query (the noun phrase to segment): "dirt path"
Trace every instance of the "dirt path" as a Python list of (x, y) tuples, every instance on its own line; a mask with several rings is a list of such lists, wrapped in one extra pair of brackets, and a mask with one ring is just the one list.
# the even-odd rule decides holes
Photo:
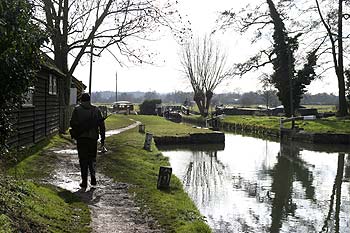
[[(50, 179), (49, 183), (70, 191), (81, 197), (88, 205), (91, 211), (92, 220), (91, 225), (93, 232), (104, 233), (130, 233), (134, 232), (141, 233), (158, 233), (162, 232), (159, 227), (153, 219), (145, 214), (141, 214), (138, 207), (131, 196), (128, 192), (129, 184), (114, 182), (108, 177), (98, 172), (98, 163), (97, 166), (97, 174), (98, 186), (94, 188), (89, 187), (85, 190), (80, 189), (79, 185), (80, 181), (80, 170), (77, 152), (75, 144), (69, 144), (61, 148), (52, 148), (47, 152), (56, 154), (58, 159), (54, 173)], [(138, 126), (138, 122), (125, 128), (106, 132), (106, 136), (110, 136)]]

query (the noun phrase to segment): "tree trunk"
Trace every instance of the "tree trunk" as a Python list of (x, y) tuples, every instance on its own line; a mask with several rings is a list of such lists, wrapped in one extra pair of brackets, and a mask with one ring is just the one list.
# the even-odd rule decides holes
[(195, 91), (194, 96), (194, 100), (196, 103), (198, 108), (201, 115), (205, 117), (206, 116), (205, 111), (205, 96), (203, 92), (201, 91)]
[(342, 182), (344, 174), (344, 162), (345, 154), (343, 153), (339, 153), (338, 160), (338, 165), (336, 178), (335, 182), (336, 190), (336, 197), (335, 216), (335, 232), (339, 232), (340, 222), (340, 216), (341, 198), (341, 192)]
[(71, 76), (69, 75), (68, 68), (67, 53), (66, 53), (61, 50), (55, 50), (55, 62), (56, 66), (64, 73), (66, 74), (66, 75), (59, 86), (60, 90), (59, 89), (60, 101), (60, 116), (59, 133), (63, 133), (68, 129), (69, 125), (69, 106), (70, 94), (71, 80)]
[(70, 98), (71, 76), (69, 71), (68, 64), (68, 44), (67, 46), (68, 38), (68, 11), (69, 9), (68, 0), (64, 0), (62, 8), (63, 16), (62, 21), (63, 25), (61, 34), (57, 32), (59, 34), (55, 36), (56, 41), (54, 42), (55, 48), (54, 47), (55, 55), (55, 63), (58, 67), (66, 76), (63, 80), (63, 82), (60, 86), (60, 119), (59, 132), (62, 133), (66, 132), (69, 126), (70, 113), (69, 115)]
[(344, 74), (343, 69), (342, 71), (339, 67), (337, 74), (338, 81), (338, 85), (339, 93), (338, 91), (339, 99), (339, 106), (338, 115), (340, 116), (344, 116), (348, 115), (347, 104), (345, 92), (345, 87)]
[(198, 99), (196, 100), (195, 101), (198, 107), (200, 114), (200, 115), (205, 117), (206, 116), (205, 112), (205, 108), (204, 103), (205, 100), (201, 99), (200, 100)]
[(342, 36), (343, 32), (342, 27), (343, 29), (342, 23), (343, 13), (343, 8), (342, 4), (343, 0), (339, 0), (338, 17), (338, 68), (336, 72), (338, 80), (339, 96), (339, 116), (345, 116), (348, 114), (347, 110), (347, 106), (345, 94), (345, 84), (344, 74), (343, 53), (343, 45)]
[(207, 117), (209, 113), (210, 103), (211, 105), (211, 100), (213, 96), (213, 92), (209, 90), (210, 91), (207, 91), (205, 95), (206, 101), (205, 110), (206, 108), (206, 115)]

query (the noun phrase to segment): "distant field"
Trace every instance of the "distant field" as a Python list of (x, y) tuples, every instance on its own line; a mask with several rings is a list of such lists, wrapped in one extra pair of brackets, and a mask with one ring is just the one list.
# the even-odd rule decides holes
[(318, 112), (336, 112), (337, 110), (335, 105), (302, 105), (308, 108), (314, 108), (318, 110)]
[[(336, 106), (334, 105), (301, 105), (308, 108), (315, 108), (317, 109), (319, 113), (328, 112), (336, 112)], [(112, 103), (93, 103), (94, 105), (99, 106), (106, 106), (109, 108), (113, 107), (112, 106)], [(237, 104), (233, 104), (231, 105), (226, 105), (224, 106), (230, 107), (234, 107), (238, 108), (243, 107), (242, 105)], [(194, 105), (194, 106), (189, 109), (193, 111), (195, 112), (199, 112), (197, 105)], [(134, 105), (134, 111), (138, 112), (139, 110), (139, 104), (137, 103), (135, 104)], [(256, 108), (260, 105), (256, 105), (256, 104), (254, 105), (244, 106), (245, 107), (252, 108)], [(210, 109), (209, 107), (209, 113), (215, 111), (215, 107), (213, 105)], [(165, 102), (164, 104), (166, 104)]]

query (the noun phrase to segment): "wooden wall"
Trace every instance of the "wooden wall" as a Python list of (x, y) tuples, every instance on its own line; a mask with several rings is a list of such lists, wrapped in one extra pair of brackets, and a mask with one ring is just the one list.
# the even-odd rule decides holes
[(59, 86), (62, 79), (56, 75), (55, 75), (57, 82), (57, 94), (55, 95), (49, 94), (49, 71), (43, 69), (38, 74), (37, 80), (35, 84), (33, 98), (33, 106), (26, 106), (13, 113), (12, 120), (15, 131), (9, 139), (8, 142), (11, 148), (32, 145), (47, 137), (52, 135), (58, 132), (60, 116), (59, 95)]

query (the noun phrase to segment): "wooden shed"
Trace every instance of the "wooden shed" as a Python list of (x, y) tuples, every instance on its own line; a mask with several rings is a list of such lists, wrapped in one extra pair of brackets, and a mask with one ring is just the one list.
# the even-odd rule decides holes
[[(33, 145), (47, 137), (56, 134), (59, 129), (59, 125), (62, 109), (60, 105), (60, 85), (62, 85), (65, 74), (60, 71), (53, 63), (51, 59), (47, 57), (45, 62), (38, 73), (34, 85), (26, 95), (28, 100), (21, 106), (21, 108), (14, 112), (11, 118), (15, 130), (11, 136), (7, 141), (7, 144), (12, 148)], [(78, 95), (81, 94), (86, 87), (83, 83), (75, 78), (72, 78), (72, 86), (76, 88)]]

